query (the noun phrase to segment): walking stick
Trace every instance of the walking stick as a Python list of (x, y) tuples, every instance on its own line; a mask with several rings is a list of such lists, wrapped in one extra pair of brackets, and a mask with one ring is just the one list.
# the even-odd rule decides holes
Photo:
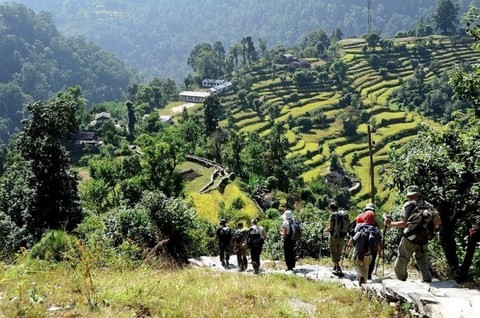
[[(386, 224), (384, 224), (384, 227), (382, 235), (382, 241), (381, 245), (382, 251), (382, 276), (386, 275), (385, 274), (385, 240), (387, 228)], [(375, 275), (377, 275), (377, 271), (380, 259), (378, 256), (377, 263), (375, 269)], [(388, 216), (384, 213), (382, 217), (385, 220), (391, 217), (389, 216)]]

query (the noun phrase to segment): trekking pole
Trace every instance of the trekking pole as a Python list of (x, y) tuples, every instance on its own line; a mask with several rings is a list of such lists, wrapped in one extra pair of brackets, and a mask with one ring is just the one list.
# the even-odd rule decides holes
[[(382, 251), (382, 276), (386, 275), (385, 274), (385, 240), (387, 228), (387, 226), (385, 223), (382, 235), (382, 241), (381, 245)], [(378, 257), (377, 262), (375, 269), (375, 275), (377, 275), (377, 271), (380, 259), (380, 257)], [(385, 220), (390, 218), (392, 218), (384, 213), (382, 217)]]
[(316, 275), (316, 279), (318, 279), (319, 268), (320, 266), (321, 254), (323, 239), (324, 232), (323, 234), (324, 228), (322, 228), (320, 234), (319, 255), (318, 259)]

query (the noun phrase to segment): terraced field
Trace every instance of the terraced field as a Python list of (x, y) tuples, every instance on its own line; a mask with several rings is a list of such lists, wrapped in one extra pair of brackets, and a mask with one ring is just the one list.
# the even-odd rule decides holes
[[(288, 156), (297, 155), (305, 155), (305, 162), (309, 169), (303, 176), (306, 181), (329, 172), (330, 159), (333, 151), (341, 158), (346, 169), (360, 181), (362, 185), (356, 194), (360, 206), (370, 200), (369, 153), (368, 146), (367, 125), (372, 124), (376, 129), (373, 138), (375, 145), (373, 153), (377, 201), (385, 209), (391, 207), (394, 202), (394, 197), (379, 184), (379, 174), (388, 163), (388, 153), (391, 148), (403, 144), (417, 134), (419, 124), (423, 121), (428, 121), (430, 125), (439, 125), (424, 118), (420, 114), (396, 111), (388, 105), (388, 97), (401, 85), (402, 81), (414, 75), (414, 70), (417, 63), (424, 66), (427, 80), (432, 80), (438, 73), (450, 70), (458, 63), (480, 63), (480, 53), (474, 50), (467, 44), (457, 44), (453, 47), (448, 38), (436, 37), (426, 46), (427, 39), (423, 39), (424, 52), (421, 56), (415, 48), (419, 42), (414, 39), (394, 39), (395, 45), (404, 44), (409, 49), (398, 52), (384, 52), (379, 47), (373, 52), (362, 53), (365, 41), (361, 39), (350, 39), (338, 42), (343, 50), (342, 59), (348, 65), (347, 78), (342, 85), (360, 93), (366, 111), (370, 116), (370, 120), (359, 125), (356, 136), (346, 137), (342, 135), (342, 124), (336, 117), (345, 110), (337, 106), (342, 90), (318, 84), (306, 87), (299, 87), (293, 82), (291, 74), (278, 67), (276, 71), (276, 77), (273, 81), (271, 71), (258, 69), (250, 74), (255, 80), (253, 88), (263, 100), (264, 105), (277, 105), (280, 111), (274, 122), (286, 122), (288, 118), (298, 118), (322, 110), (328, 125), (322, 128), (314, 127), (309, 133), (300, 133), (299, 128), (286, 126), (288, 139), (291, 152)], [(260, 116), (249, 109), (243, 109), (233, 106), (232, 111), (237, 125), (244, 131), (257, 132), (264, 136), (270, 132), (269, 116), (265, 113)], [(381, 75), (378, 67), (372, 67), (370, 63), (373, 53), (379, 57), (383, 71)], [(234, 104), (235, 96), (229, 96), (225, 102)]]

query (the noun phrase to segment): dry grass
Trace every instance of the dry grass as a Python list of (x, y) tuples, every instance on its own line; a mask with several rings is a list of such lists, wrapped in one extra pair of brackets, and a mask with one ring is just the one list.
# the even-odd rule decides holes
[[(179, 317), (347, 317), (391, 317), (394, 311), (390, 306), (368, 299), (353, 290), (346, 290), (337, 284), (309, 281), (299, 277), (279, 275), (259, 276), (224, 273), (198, 269), (170, 270), (141, 266), (135, 269), (116, 270), (105, 268), (92, 270), (92, 287), (80, 268), (75, 269), (66, 264), (62, 264), (50, 269), (39, 270), (39, 266), (26, 266), (22, 264), (16, 267), (3, 270), (1, 275), (0, 296), (0, 316), (11, 317)], [(58, 311), (48, 311), (55, 306)], [(93, 298), (95, 306), (90, 305)]]

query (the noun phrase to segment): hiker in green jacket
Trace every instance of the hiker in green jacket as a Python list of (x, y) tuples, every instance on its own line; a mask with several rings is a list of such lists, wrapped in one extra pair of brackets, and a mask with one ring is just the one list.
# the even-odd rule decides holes
[(244, 228), (243, 222), (237, 222), (237, 228), (234, 234), (233, 241), (233, 252), (236, 254), (238, 267), (240, 272), (244, 271), (248, 268), (247, 251), (246, 240), (247, 232)]
[(385, 218), (385, 223), (389, 228), (393, 227), (404, 228), (403, 235), (398, 248), (398, 254), (395, 265), (395, 271), (396, 277), (400, 280), (404, 281), (408, 278), (407, 266), (412, 256), (414, 257), (422, 276), (423, 282), (432, 282), (432, 276), (428, 266), (427, 258), (428, 248), (428, 239), (419, 236), (417, 230), (414, 231), (415, 227), (419, 228), (417, 223), (411, 220), (411, 216), (418, 213), (419, 207), (425, 207), (425, 213), (428, 212), (430, 220), (427, 222), (433, 222), (432, 225), (438, 227), (441, 222), (438, 213), (432, 205), (421, 198), (420, 189), (415, 185), (411, 185), (407, 187), (406, 196), (408, 201), (404, 204), (400, 214), (401, 219), (398, 221), (393, 221), (389, 218)]

